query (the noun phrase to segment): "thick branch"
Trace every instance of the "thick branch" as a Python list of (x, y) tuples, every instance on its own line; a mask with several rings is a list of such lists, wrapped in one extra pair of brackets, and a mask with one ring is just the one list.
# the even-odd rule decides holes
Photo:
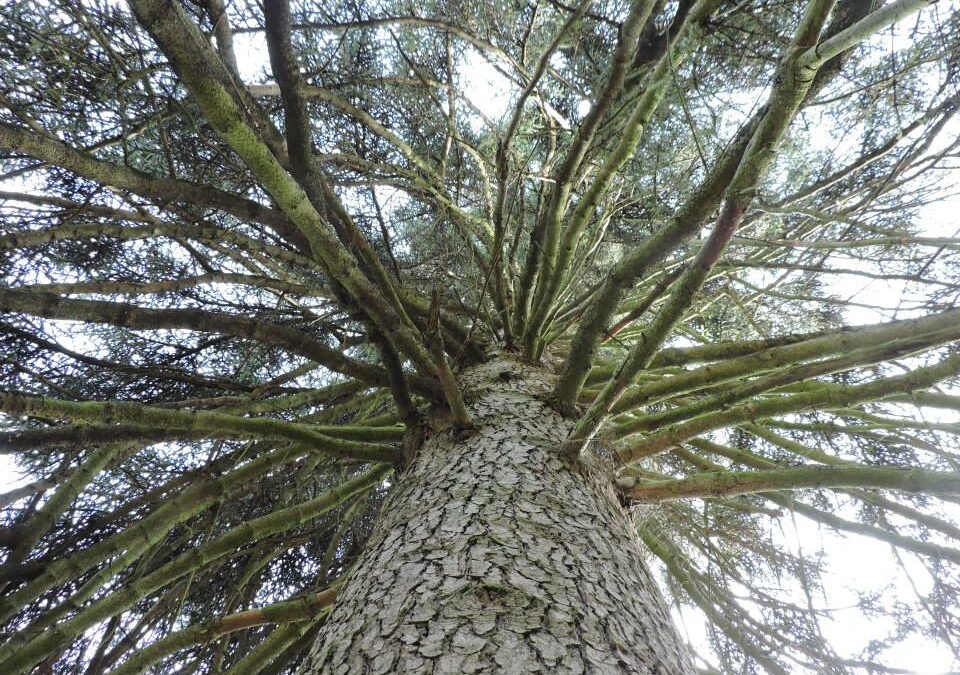
[[(0, 664), (16, 672), (29, 668), (94, 624), (119, 612), (164, 586), (258, 539), (293, 528), (338, 506), (357, 494), (376, 485), (393, 470), (389, 465), (381, 465), (342, 484), (307, 502), (262, 516), (234, 528), (205, 544), (181, 555), (147, 575), (121, 587), (87, 607), (65, 622), (50, 626), (41, 618), (0, 649)], [(48, 628), (38, 634), (34, 631), (41, 626)], [(50, 612), (57, 615), (59, 607)], [(30, 641), (29, 635), (38, 635)]]
[(219, 209), (244, 220), (251, 220), (269, 225), (285, 240), (294, 244), (300, 249), (306, 249), (306, 241), (282, 213), (251, 200), (210, 186), (200, 185), (183, 180), (159, 177), (133, 168), (101, 160), (86, 152), (72, 148), (61, 142), (0, 122), (0, 148), (29, 155), (49, 164), (62, 167), (82, 177), (105, 185), (127, 190), (162, 203), (173, 203)]
[(810, 488), (856, 487), (861, 488), (881, 488), (929, 494), (960, 495), (960, 473), (956, 473), (882, 467), (857, 466), (829, 467), (812, 466), (760, 471), (737, 471), (697, 474), (683, 479), (656, 481), (638, 481), (630, 476), (617, 482), (629, 498), (645, 502), (657, 502), (681, 498), (726, 497), (753, 493)]
[(852, 386), (821, 386), (808, 393), (795, 394), (754, 401), (722, 411), (704, 415), (685, 423), (656, 433), (637, 443), (625, 442), (620, 445), (618, 456), (621, 464), (628, 464), (647, 456), (653, 455), (686, 441), (708, 431), (764, 417), (776, 416), (818, 408), (846, 406), (882, 399), (892, 395), (928, 387), (939, 381), (955, 375), (960, 369), (960, 355), (953, 355), (935, 365), (917, 369), (904, 375), (878, 379), (867, 384)]
[(348, 440), (352, 438), (397, 439), (399, 430), (389, 427), (321, 427), (294, 423), (272, 418), (249, 417), (202, 411), (184, 411), (159, 408), (128, 402), (107, 402), (93, 401), (77, 402), (0, 392), (0, 410), (10, 415), (24, 415), (92, 421), (108, 426), (116, 423), (188, 432), (199, 432), (214, 438), (239, 438), (247, 437), (284, 439), (307, 445), (335, 457), (364, 461), (394, 461), (397, 457), (396, 449), (392, 445)]
[(207, 69), (213, 67), (206, 52), (210, 49), (191, 20), (177, 3), (160, 0), (129, 0), (138, 19), (159, 44), (180, 78), (190, 91), (212, 126), (241, 158), (308, 241), (313, 255), (352, 300), (396, 347), (404, 352), (424, 375), (433, 375), (433, 366), (420, 338), (377, 288), (366, 279), (359, 270), (356, 258), (343, 247), (311, 203), (303, 189), (284, 168), (255, 129), (249, 125), (233, 97)]
[[(103, 323), (136, 329), (151, 330), (180, 328), (205, 332), (216, 332), (275, 345), (307, 357), (333, 370), (370, 383), (385, 386), (390, 383), (384, 369), (351, 358), (294, 329), (240, 316), (210, 312), (197, 309), (150, 309), (114, 302), (70, 299), (51, 294), (0, 288), (0, 311), (10, 311), (48, 318)], [(421, 378), (411, 378), (411, 386), (421, 393), (432, 394), (435, 386), (432, 381)]]
[(334, 586), (322, 591), (291, 600), (264, 606), (205, 621), (170, 634), (136, 653), (119, 667), (111, 671), (110, 675), (136, 675), (166, 656), (195, 644), (207, 643), (230, 633), (272, 623), (288, 623), (308, 619), (329, 608), (336, 599), (340, 586)]

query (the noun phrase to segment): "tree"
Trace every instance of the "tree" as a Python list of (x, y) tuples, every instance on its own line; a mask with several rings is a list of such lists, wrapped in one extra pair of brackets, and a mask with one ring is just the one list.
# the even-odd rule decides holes
[[(694, 673), (694, 658), (668, 607), (695, 607), (710, 623), (710, 651), (696, 645), (703, 672), (890, 672), (883, 650), (917, 631), (958, 651), (960, 586), (958, 428), (960, 238), (926, 228), (929, 208), (956, 188), (960, 13), (924, 0), (607, 1), (305, 3), (204, 0), (5, 2), (0, 99), (2, 166), (2, 451), (14, 453), (29, 482), (4, 494), (0, 661), (6, 673), (541, 672)], [(904, 569), (927, 569), (933, 584), (909, 600), (863, 594), (859, 610), (892, 622), (861, 654), (843, 653), (824, 624), (833, 602), (817, 590), (828, 571), (817, 553), (794, 550), (774, 533), (790, 517), (888, 544)], [(469, 83), (478, 67), (495, 74), (505, 92)], [(849, 283), (894, 289), (854, 300)], [(508, 104), (492, 116), (486, 97)]]

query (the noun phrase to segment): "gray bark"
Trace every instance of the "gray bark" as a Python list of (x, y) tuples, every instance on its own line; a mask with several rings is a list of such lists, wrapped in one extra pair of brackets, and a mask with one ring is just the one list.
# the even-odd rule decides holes
[(635, 532), (614, 494), (608, 473), (571, 465), (556, 452), (571, 426), (544, 402), (553, 385), (550, 373), (501, 357), (463, 373), (461, 381), (477, 433), (459, 442), (442, 430), (429, 437), (389, 497), (356, 572), (348, 582), (301, 673), (641, 673), (669, 675), (693, 673), (692, 663), (676, 632), (658, 587), (645, 566)]

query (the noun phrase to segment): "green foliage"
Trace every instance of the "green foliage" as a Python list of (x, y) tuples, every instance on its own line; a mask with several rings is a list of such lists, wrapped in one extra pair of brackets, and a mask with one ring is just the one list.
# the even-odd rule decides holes
[[(220, 616), (316, 592), (350, 573), (394, 477), (280, 532), (257, 536), (73, 634), (41, 638), (182, 556), (249, 522), (316, 499), (369, 470), (360, 447), (293, 435), (309, 425), (405, 453), (418, 441), (422, 418), (456, 419), (463, 400), (453, 373), (496, 346), (557, 368), (557, 408), (579, 420), (572, 444), (638, 460), (617, 468), (621, 485), (677, 480), (821, 465), (960, 472), (956, 352), (960, 238), (933, 222), (957, 186), (960, 14), (955, 5), (907, 6), (920, 12), (855, 42), (806, 81), (794, 77), (806, 51), (878, 10), (870, 0), (629, 3), (603, 0), (576, 6), (557, 1), (291, 2), (289, 32), (276, 14), (284, 4), (211, 0), (130, 2), (7, 1), (0, 10), (0, 387), (4, 391), (0, 452), (14, 455), (27, 483), (2, 495), (0, 601), (6, 614), (0, 665), (25, 646), (53, 645), (36, 659), (49, 672), (107, 673), (165, 636)], [(684, 615), (708, 623), (702, 663), (726, 672), (884, 672), (888, 651), (919, 636), (946, 646), (959, 660), (960, 528), (955, 497), (842, 485), (704, 496), (637, 507), (638, 528)], [(879, 626), (871, 643), (851, 646), (832, 639), (830, 551), (793, 537), (808, 524), (890, 545), (902, 580), (925, 574), (914, 595), (859, 589), (855, 605)], [(162, 656), (151, 673), (293, 672), (319, 628), (312, 623), (248, 628)], [(132, 403), (114, 418), (25, 410), (10, 393), (64, 400)], [(204, 430), (145, 422), (157, 409), (219, 414)], [(624, 156), (576, 231), (572, 217), (612, 157)], [(103, 544), (157, 521), (150, 545), (115, 551)], [(642, 458), (632, 450), (671, 433), (682, 439)], [(886, 321), (878, 339), (844, 326)], [(53, 561), (88, 560), (46, 579)], [(777, 349), (819, 339), (817, 353)], [(773, 410), (727, 422), (721, 412)], [(643, 19), (631, 42), (628, 17)]]

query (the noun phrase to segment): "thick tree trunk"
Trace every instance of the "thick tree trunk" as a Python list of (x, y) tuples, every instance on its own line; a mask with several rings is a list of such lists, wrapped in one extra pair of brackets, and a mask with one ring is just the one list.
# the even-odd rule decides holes
[(549, 373), (501, 357), (463, 373), (462, 384), (477, 433), (459, 442), (442, 432), (428, 438), (388, 499), (367, 548), (301, 673), (644, 673), (668, 675), (693, 673), (690, 659), (679, 639), (657, 586), (642, 561), (639, 542), (602, 472), (572, 467), (555, 452), (571, 426), (544, 402), (552, 384)]

